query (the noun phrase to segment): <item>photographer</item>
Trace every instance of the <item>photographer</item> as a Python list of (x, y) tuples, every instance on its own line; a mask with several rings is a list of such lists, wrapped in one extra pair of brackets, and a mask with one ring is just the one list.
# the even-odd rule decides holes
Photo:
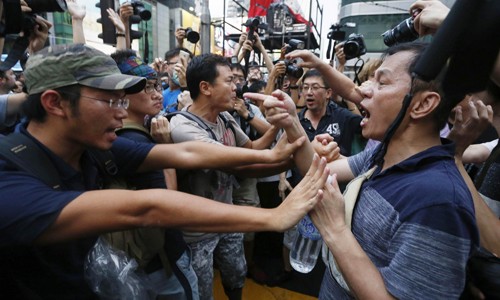
[[(271, 72), (273, 65), (272, 59), (271, 58), (264, 47), (257, 32), (253, 32), (253, 39), (247, 36), (247, 37), (242, 46), (240, 52), (238, 56), (238, 62), (240, 62), (244, 59), (249, 58), (253, 50), (255, 55), (255, 50), (259, 51), (262, 55), (265, 65), (269, 72)], [(249, 63), (247, 60), (245, 63)], [(243, 32), (242, 35), (243, 37)]]

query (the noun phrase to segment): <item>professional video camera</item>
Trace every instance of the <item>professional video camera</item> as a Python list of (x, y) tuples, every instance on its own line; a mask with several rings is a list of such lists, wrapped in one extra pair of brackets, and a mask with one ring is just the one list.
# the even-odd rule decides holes
[(349, 60), (353, 58), (359, 57), (367, 52), (367, 50), (364, 41), (363, 35), (359, 34), (351, 34), (348, 39), (344, 42), (343, 49), (345, 56), (346, 60)]
[(4, 36), (10, 34), (16, 34), (23, 32), (24, 36), (18, 36), (15, 43), (4, 61), (0, 63), (0, 71), (10, 70), (22, 57), (29, 43), (29, 37), (33, 31), (37, 24), (36, 21), (37, 14), (45, 12), (63, 12), (67, 10), (67, 5), (65, 0), (25, 0), (26, 4), (33, 10), (29, 13), (22, 12), (20, 1), (4, 1), (3, 14), (4, 23), (0, 23), (0, 36)]
[(389, 47), (397, 43), (410, 42), (416, 40), (419, 36), (418, 32), (415, 30), (414, 25), (413, 16), (404, 20), (393, 28), (388, 30), (382, 34), (383, 40), (385, 45), (389, 46)]
[(0, 34), (4, 35), (7, 34), (16, 34), (22, 31), (26, 34), (30, 34), (36, 25), (36, 14), (46, 12), (63, 12), (67, 10), (67, 5), (65, 0), (25, 0), (26, 4), (33, 10), (29, 13), (22, 13), (20, 3), (5, 3), (3, 13), (5, 20), (5, 26), (0, 26)]
[(141, 0), (131, 0), (131, 4), (133, 8), (133, 11), (134, 15), (138, 15), (142, 18), (140, 19), (147, 21), (151, 19), (151, 11), (147, 10)]
[(191, 27), (189, 27), (185, 29), (185, 33), (186, 39), (190, 42), (194, 44), (198, 42), (200, 40), (200, 36), (198, 32), (194, 31)]
[[(295, 60), (289, 61), (291, 60), (283, 59), (285, 63), (286, 67), (286, 74), (290, 76), (295, 78), (299, 78), (303, 75), (304, 71), (301, 67), (297, 66), (297, 61)], [(304, 42), (296, 39), (290, 39), (285, 47), (284, 52), (285, 55), (295, 50), (300, 50), (304, 49), (305, 45)]]
[(258, 27), (260, 24), (260, 19), (258, 18), (249, 18), (243, 25), (247, 27), (248, 29), (248, 36), (247, 34), (248, 39), (254, 41), (254, 33), (257, 32), (258, 32)]

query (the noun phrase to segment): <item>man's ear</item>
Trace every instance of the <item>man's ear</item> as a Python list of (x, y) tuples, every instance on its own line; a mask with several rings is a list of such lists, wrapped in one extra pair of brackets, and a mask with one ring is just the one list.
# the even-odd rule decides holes
[(418, 99), (414, 99), (413, 103), (410, 110), (410, 116), (414, 119), (421, 119), (426, 117), (432, 114), (438, 106), (441, 100), (441, 96), (437, 92), (426, 91), (420, 92), (414, 96)]
[(41, 94), (40, 98), (41, 104), (44, 108), (47, 114), (55, 115), (65, 117), (69, 109), (68, 110), (69, 105), (69, 101), (62, 101), (62, 97), (57, 91), (53, 90), (47, 90)]
[(210, 94), (212, 93), (211, 88), (212, 87), (209, 82), (203, 81), (201, 81), (199, 85), (200, 91), (200, 93), (206, 96), (212, 95)]

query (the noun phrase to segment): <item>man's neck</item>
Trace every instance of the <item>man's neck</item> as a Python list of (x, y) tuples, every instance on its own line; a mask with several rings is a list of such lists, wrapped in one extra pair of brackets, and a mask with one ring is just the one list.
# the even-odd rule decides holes
[(218, 114), (222, 111), (215, 110), (212, 105), (210, 105), (209, 101), (204, 101), (199, 99), (195, 101), (194, 100), (192, 105), (188, 107), (188, 111), (210, 122), (215, 123), (216, 123)]
[(422, 130), (419, 134), (418, 130), (407, 130), (402, 134), (395, 134), (389, 143), (384, 159), (383, 170), (384, 170), (395, 165), (416, 154), (438, 145), (441, 145), (441, 140), (438, 134), (423, 134), (430, 131)]
[(314, 128), (317, 128), (317, 126), (319, 123), (321, 119), (326, 113), (326, 106), (320, 109), (307, 109), (305, 113), (305, 117), (310, 120)]
[(51, 130), (54, 128), (62, 128), (60, 127), (47, 124), (48, 121), (42, 123), (31, 121), (30, 122), (27, 127), (27, 131), (42, 144), (76, 170), (81, 170), (80, 163), (80, 158), (86, 148), (72, 142), (72, 139), (65, 138), (65, 135), (58, 131)]

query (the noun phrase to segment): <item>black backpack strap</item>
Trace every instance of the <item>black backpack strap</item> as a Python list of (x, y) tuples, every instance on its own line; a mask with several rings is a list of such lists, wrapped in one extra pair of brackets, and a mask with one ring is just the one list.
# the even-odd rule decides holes
[(59, 174), (52, 162), (45, 152), (35, 144), (35, 142), (25, 135), (20, 133), (14, 133), (0, 138), (0, 156), (13, 164), (21, 170), (29, 173), (41, 180), (46, 184), (54, 189), (61, 189), (61, 182)]
[(226, 129), (228, 128), (232, 131), (235, 138), (236, 140), (236, 131), (234, 127), (230, 121), (222, 114), (224, 113), (219, 113), (219, 116), (222, 120), (224, 124)]
[(167, 114), (165, 117), (170, 121), (171, 118), (176, 115), (181, 115), (192, 121), (196, 122), (200, 127), (208, 132), (211, 136), (213, 140), (217, 141), (217, 138), (215, 134), (209, 126), (199, 117), (187, 111), (178, 111)]
[(88, 152), (93, 161), (95, 162), (101, 174), (105, 176), (115, 176), (118, 172), (118, 167), (117, 167), (113, 153), (109, 150), (88, 149)]

